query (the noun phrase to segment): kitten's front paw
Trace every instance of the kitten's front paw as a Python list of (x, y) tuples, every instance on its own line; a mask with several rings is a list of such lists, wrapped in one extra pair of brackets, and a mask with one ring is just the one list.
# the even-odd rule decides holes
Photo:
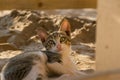
[(80, 72), (80, 74), (64, 74), (57, 79), (58, 80), (78, 80), (82, 79), (85, 75), (82, 74), (82, 76)]

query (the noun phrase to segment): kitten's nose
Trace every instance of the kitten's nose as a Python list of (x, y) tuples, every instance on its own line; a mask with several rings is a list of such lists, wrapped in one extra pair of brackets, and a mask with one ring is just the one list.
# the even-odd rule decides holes
[(57, 50), (60, 51), (62, 50), (61, 44), (59, 44), (61, 43), (57, 44)]

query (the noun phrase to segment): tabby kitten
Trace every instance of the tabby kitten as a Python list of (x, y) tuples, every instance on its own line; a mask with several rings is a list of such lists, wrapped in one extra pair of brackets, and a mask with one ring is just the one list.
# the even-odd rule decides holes
[[(14, 57), (10, 59), (8, 63), (6, 64), (2, 70), (1, 79), (2, 80), (72, 80), (76, 80), (71, 78), (71, 76), (75, 76), (76, 78), (77, 70), (71, 60), (69, 54), (70, 56), (71, 50), (71, 45), (70, 30), (70, 26), (69, 22), (65, 19), (64, 19), (60, 27), (59, 31), (56, 31), (48, 35), (46, 31), (39, 29), (37, 31), (38, 36), (41, 40), (46, 49), (46, 51), (36, 51), (21, 54)], [(52, 77), (56, 77), (57, 74), (57, 78), (54, 78)], [(68, 73), (70, 76), (67, 75)], [(60, 76), (61, 75), (63, 76)], [(61, 77), (58, 77), (59, 76)]]
[[(57, 55), (58, 53), (64, 53), (64, 51), (61, 44), (63, 43), (63, 46), (66, 50), (67, 48), (69, 49), (70, 45), (70, 32), (64, 31), (63, 32), (61, 27), (61, 31), (57, 31), (52, 33), (52, 34), (48, 35), (50, 36), (48, 37), (46, 32), (44, 31), (40, 31), (38, 32), (42, 42), (44, 43), (42, 44), (46, 47), (46, 51), (40, 52), (42, 51), (37, 52), (39, 51), (34, 52), (36, 51), (30, 52), (26, 52), (16, 56), (10, 59), (8, 63), (6, 64), (2, 70), (1, 79), (2, 80), (39, 80), (37, 79), (42, 80), (49, 80), (50, 78), (50, 77), (55, 75), (58, 74), (56, 75), (60, 75), (66, 72), (63, 72), (64, 70), (62, 72), (57, 70), (57, 69), (56, 67), (62, 68), (61, 69), (61, 71), (64, 67), (65, 66), (61, 67), (58, 66), (62, 66), (61, 63), (63, 63), (63, 59), (61, 58), (65, 56), (65, 55), (62, 56), (62, 54)], [(66, 21), (63, 21), (65, 26)], [(59, 43), (57, 43), (57, 40), (59, 40)], [(68, 52), (69, 50), (68, 50), (66, 55), (70, 52)], [(58, 52), (57, 54), (54, 54), (54, 53)], [(54, 69), (55, 67), (56, 69)], [(49, 79), (48, 78), (49, 76)]]
[(48, 64), (50, 63), (47, 63), (48, 68), (53, 71), (60, 74), (69, 74), (73, 75), (76, 74), (77, 70), (75, 66), (72, 62), (70, 58), (71, 48), (71, 37), (70, 35), (71, 31), (70, 27), (71, 29), (70, 22), (69, 24), (68, 20), (64, 19), (58, 31), (56, 31), (48, 35), (46, 31), (41, 29), (38, 29), (37, 32), (38, 36), (41, 40), (43, 45), (45, 46), (46, 50), (53, 52), (56, 52), (61, 55), (61, 63), (56, 62), (52, 63)]

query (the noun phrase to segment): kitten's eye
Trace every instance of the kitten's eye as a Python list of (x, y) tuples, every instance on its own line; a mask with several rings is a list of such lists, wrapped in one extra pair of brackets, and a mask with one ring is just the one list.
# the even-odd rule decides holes
[(65, 37), (61, 37), (60, 40), (60, 42), (63, 42), (67, 39)]

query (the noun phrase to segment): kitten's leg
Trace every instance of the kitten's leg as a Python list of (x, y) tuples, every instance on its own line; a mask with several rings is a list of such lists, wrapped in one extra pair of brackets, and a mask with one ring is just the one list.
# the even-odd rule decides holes
[(66, 69), (65, 69), (63, 65), (57, 62), (53, 62), (55, 63), (47, 63), (47, 66), (50, 71), (54, 71), (54, 72), (62, 74), (67, 73), (68, 73)]
[(86, 75), (86, 74), (77, 70), (72, 68), (73, 69), (69, 68), (71, 69), (64, 67), (61, 63), (55, 62), (53, 63), (47, 63), (47, 66), (50, 71), (53, 71), (60, 74), (64, 74), (77, 75)]
[(60, 73), (64, 74), (63, 75), (59, 77), (55, 78), (50, 78), (47, 80), (81, 80), (79, 79), (83, 77), (87, 75), (86, 74), (79, 71), (72, 71), (74, 72), (66, 71), (67, 70), (63, 69), (64, 67), (59, 64), (56, 65), (55, 62), (53, 66), (53, 64), (49, 64), (49, 67), (51, 67), (51, 69), (55, 71), (55, 72), (59, 74)]

